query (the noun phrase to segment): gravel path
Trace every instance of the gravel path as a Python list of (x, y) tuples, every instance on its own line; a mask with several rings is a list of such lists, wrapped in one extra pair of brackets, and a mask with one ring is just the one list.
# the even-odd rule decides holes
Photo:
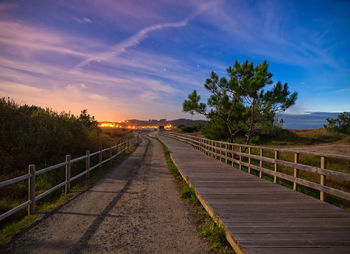
[(144, 138), (142, 143), (132, 155), (127, 159), (117, 165), (93, 187), (38, 223), (29, 230), (15, 238), (7, 247), (6, 253), (142, 253), (208, 253), (208, 245), (200, 238), (192, 217), (190, 207), (179, 198), (179, 190), (177, 184), (169, 172), (162, 147), (158, 141), (148, 138)]

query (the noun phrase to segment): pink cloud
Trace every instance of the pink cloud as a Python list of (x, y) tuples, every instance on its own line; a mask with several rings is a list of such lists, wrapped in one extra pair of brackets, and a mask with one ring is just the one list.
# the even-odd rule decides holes
[(10, 9), (17, 8), (18, 6), (17, 4), (11, 3), (0, 3), (0, 11), (6, 11)]

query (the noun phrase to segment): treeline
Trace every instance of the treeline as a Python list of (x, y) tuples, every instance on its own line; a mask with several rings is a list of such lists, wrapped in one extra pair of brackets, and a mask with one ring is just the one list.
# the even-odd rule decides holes
[(25, 105), (21, 106), (17, 104), (12, 100), (8, 98), (0, 98), (0, 181), (6, 177), (14, 175), (27, 169), (28, 164), (32, 163), (43, 166), (47, 166), (64, 161), (65, 155), (69, 154), (73, 157), (83, 155), (86, 150), (95, 151), (101, 146), (107, 146), (109, 140), (101, 135), (101, 131), (97, 126), (97, 121), (84, 110), (83, 110), (79, 116), (64, 112), (58, 113), (48, 108), (44, 109), (40, 107)]

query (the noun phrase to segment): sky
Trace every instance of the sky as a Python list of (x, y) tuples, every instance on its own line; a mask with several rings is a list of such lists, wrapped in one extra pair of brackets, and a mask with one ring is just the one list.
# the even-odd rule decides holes
[(287, 110), (288, 114), (304, 114), (312, 112), (337, 112), (350, 111), (350, 1), (290, 1), (176, 0), (149, 1), (129, 0), (40, 0), (6, 1), (0, 0), (0, 97), (9, 97), (20, 104), (31, 104), (77, 114), (84, 108), (99, 120), (116, 121), (126, 119), (194, 118), (189, 114), (182, 112), (182, 103), (189, 93), (196, 89), (205, 101), (209, 95), (202, 86), (212, 70), (222, 76), (226, 76), (226, 68), (236, 61), (248, 60), (260, 65), (266, 58), (274, 82), (280, 81), (288, 83), (291, 91), (298, 91), (297, 103)]

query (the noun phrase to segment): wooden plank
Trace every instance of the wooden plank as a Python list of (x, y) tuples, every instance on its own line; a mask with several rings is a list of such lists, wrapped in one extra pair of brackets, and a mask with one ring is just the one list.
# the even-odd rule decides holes
[[(223, 225), (232, 245), (238, 253), (350, 253), (350, 213), (329, 204), (303, 194), (235, 169), (231, 166), (209, 157), (190, 146), (170, 138), (160, 137), (170, 149), (172, 158), (184, 176), (195, 189), (207, 210), (217, 214), (219, 223)], [(259, 162), (259, 166), (251, 164), (251, 168), (266, 173), (304, 185), (306, 184), (323, 190), (324, 192), (337, 190), (321, 184), (311, 182), (265, 168)], [(233, 158), (234, 163), (240, 163), (241, 166), (248, 166), (249, 164)], [(262, 156), (252, 155), (259, 161)], [(208, 149), (221, 149), (220, 147), (212, 148), (208, 145)], [(241, 157), (248, 154), (240, 153)], [(228, 160), (233, 159), (225, 155)], [(270, 158), (276, 162), (281, 161)], [(217, 154), (226, 153), (224, 151)]]
[[(299, 153), (294, 153), (294, 163), (297, 164), (299, 160)], [(293, 170), (293, 174), (294, 178), (298, 178), (299, 173), (297, 168), (294, 168)], [(297, 184), (294, 180), (293, 185), (293, 190), (296, 191), (297, 189)]]
[(28, 167), (28, 173), (30, 176), (28, 179), (28, 201), (30, 201), (30, 205), (28, 207), (28, 215), (35, 213), (35, 197), (36, 187), (35, 189), (36, 183), (36, 177), (35, 170), (36, 172), (35, 164), (30, 164)]
[(30, 176), (29, 172), (28, 174), (27, 174), (20, 176), (10, 179), (0, 182), (0, 188), (3, 187), (4, 187), (11, 184), (17, 183), (17, 182), (25, 180), (29, 178)]
[(70, 155), (66, 155), (66, 160), (65, 177), (65, 194), (68, 194), (70, 192), (70, 188), (71, 184), (70, 185), (71, 172), (71, 168), (70, 157), (71, 159)]

